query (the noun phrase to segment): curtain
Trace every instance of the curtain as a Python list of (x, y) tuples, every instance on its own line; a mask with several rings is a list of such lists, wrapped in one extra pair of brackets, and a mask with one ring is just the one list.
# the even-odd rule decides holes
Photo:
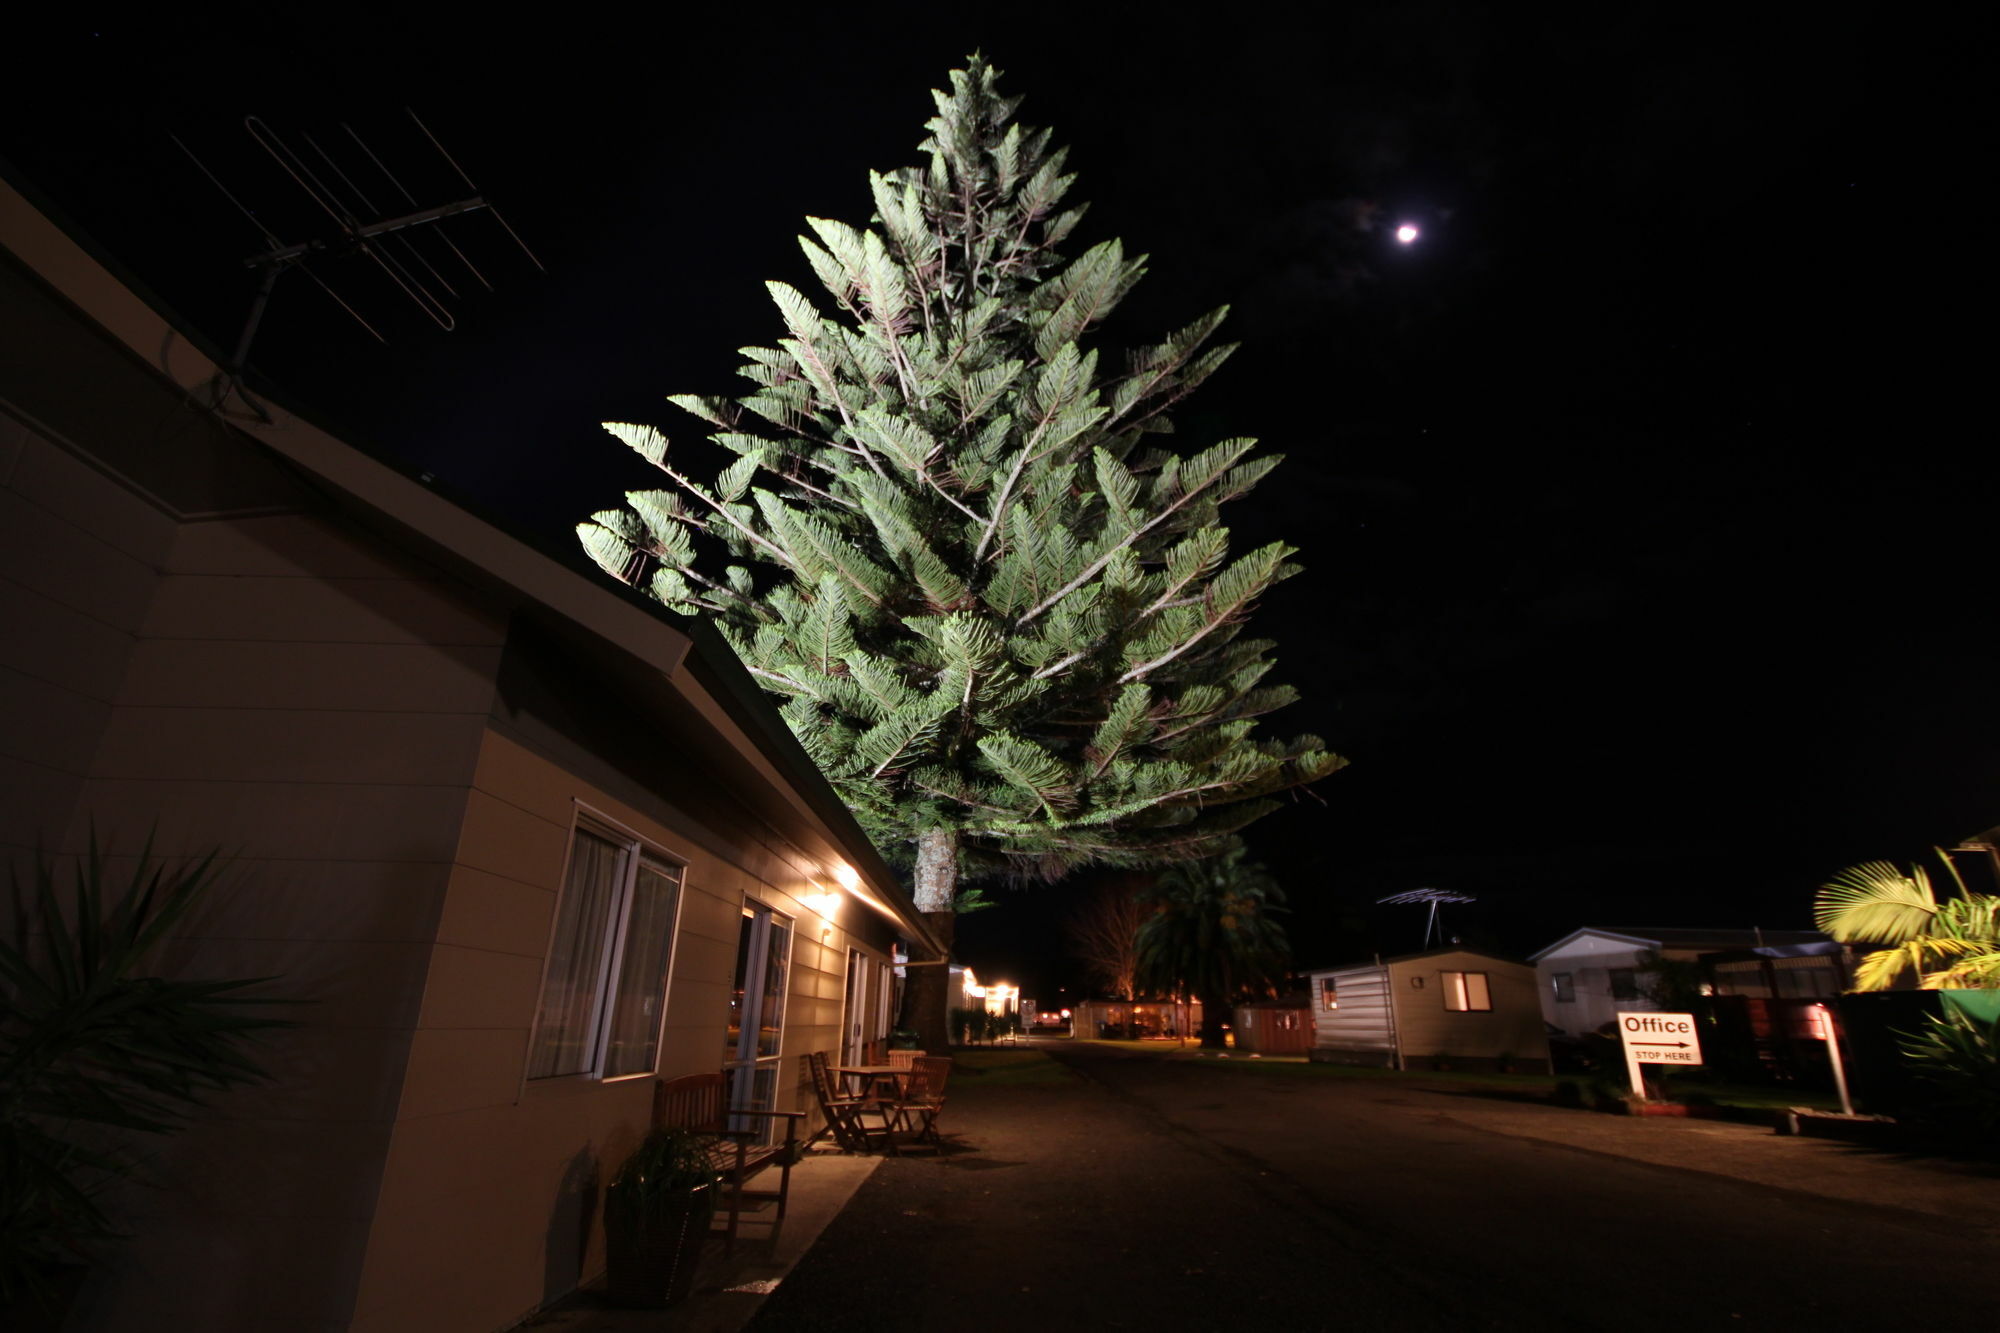
[(556, 926), (528, 1070), (531, 1079), (591, 1072), (591, 1036), (602, 995), (609, 917), (626, 852), (611, 842), (580, 829), (576, 831)]
[(760, 1010), (757, 1053), (759, 1057), (772, 1057), (779, 1053), (785, 1003), (790, 936), (789, 924), (769, 917), (766, 963), (763, 980), (763, 996)]

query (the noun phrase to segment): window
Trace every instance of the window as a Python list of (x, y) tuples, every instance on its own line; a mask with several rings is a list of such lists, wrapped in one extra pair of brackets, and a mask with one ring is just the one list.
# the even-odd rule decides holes
[(1552, 973), (1551, 982), (1555, 1001), (1561, 1003), (1570, 1003), (1575, 1001), (1574, 974), (1569, 972)]
[(1338, 1009), (1337, 989), (1336, 980), (1332, 977), (1325, 977), (1320, 983), (1322, 1007), (1329, 1010)]
[(1492, 1009), (1487, 974), (1483, 972), (1443, 971), (1441, 975), (1446, 1010), (1456, 1012), (1484, 1012)]
[(1829, 998), (1841, 994), (1842, 981), (1835, 958), (1829, 956), (1804, 956), (1800, 957), (1782, 957), (1771, 960), (1771, 972), (1778, 996), (1786, 998)]
[(1641, 998), (1634, 968), (1613, 968), (1608, 970), (1608, 974), (1612, 997), (1618, 1000), (1632, 1000)]
[(575, 830), (542, 989), (528, 1068), (529, 1079), (577, 1076), (608, 1078), (651, 1072), (655, 1067), (681, 869), (642, 849), (636, 838), (580, 826)]

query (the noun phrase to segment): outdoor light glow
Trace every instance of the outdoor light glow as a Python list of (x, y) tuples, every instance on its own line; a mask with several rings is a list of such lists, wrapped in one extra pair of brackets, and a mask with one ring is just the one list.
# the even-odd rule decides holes
[(1415, 224), (1405, 223), (1396, 228), (1395, 236), (1398, 242), (1404, 245), (1412, 244), (1420, 236), (1420, 230)]
[(833, 878), (844, 888), (850, 891), (856, 890), (859, 886), (859, 878), (856, 872), (844, 862), (835, 862), (832, 868)]

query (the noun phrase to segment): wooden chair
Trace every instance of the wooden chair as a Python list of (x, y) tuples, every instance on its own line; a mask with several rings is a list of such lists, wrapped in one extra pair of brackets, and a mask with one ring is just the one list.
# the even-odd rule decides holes
[(953, 1063), (949, 1057), (920, 1056), (913, 1062), (904, 1095), (896, 1104), (897, 1130), (913, 1131), (916, 1139), (927, 1140), (935, 1147), (942, 1148), (936, 1125), (944, 1105), (944, 1091)]
[[(660, 1080), (655, 1088), (653, 1127), (690, 1130), (704, 1138), (711, 1165), (721, 1178), (727, 1212), (727, 1250), (733, 1250), (745, 1199), (775, 1199), (777, 1221), (781, 1223), (787, 1210), (790, 1172), (799, 1155), (798, 1124), (804, 1112), (729, 1109), (727, 1077), (720, 1071)], [(729, 1121), (734, 1116), (784, 1122), (784, 1141), (768, 1144), (763, 1133), (753, 1130), (730, 1130)], [(774, 1165), (780, 1169), (778, 1189), (751, 1191), (745, 1186), (754, 1176)]]
[[(889, 1118), (882, 1099), (871, 1095), (857, 1096), (846, 1093), (838, 1085), (828, 1052), (812, 1052), (808, 1058), (813, 1088), (825, 1121), (825, 1126), (843, 1152), (866, 1152), (872, 1150), (871, 1134), (880, 1134), (886, 1141)], [(880, 1130), (871, 1130), (864, 1118), (870, 1111), (882, 1116), (884, 1124)]]

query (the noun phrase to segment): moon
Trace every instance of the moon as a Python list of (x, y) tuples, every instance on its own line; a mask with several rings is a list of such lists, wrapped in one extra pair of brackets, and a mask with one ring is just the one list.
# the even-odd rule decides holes
[(1406, 222), (1398, 226), (1394, 234), (1397, 241), (1404, 246), (1413, 244), (1419, 237), (1421, 233), (1419, 228), (1415, 224)]

